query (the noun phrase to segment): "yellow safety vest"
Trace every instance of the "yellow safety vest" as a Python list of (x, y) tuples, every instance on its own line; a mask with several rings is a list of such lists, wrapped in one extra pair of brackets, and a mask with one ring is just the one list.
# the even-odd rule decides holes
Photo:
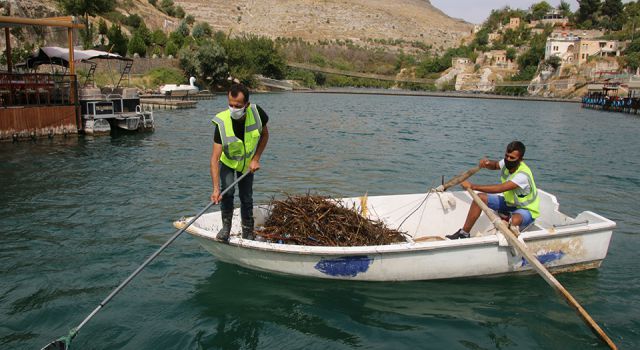
[(255, 105), (251, 104), (246, 109), (245, 122), (244, 142), (235, 136), (231, 116), (229, 109), (219, 113), (212, 119), (212, 123), (217, 125), (221, 138), (223, 150), (220, 161), (230, 168), (242, 173), (246, 172), (257, 148), (262, 130), (262, 122), (258, 111)]
[(502, 183), (509, 181), (511, 181), (516, 174), (521, 173), (526, 174), (529, 184), (529, 193), (525, 195), (518, 195), (516, 192), (517, 189), (507, 191), (503, 193), (507, 205), (510, 206), (529, 210), (534, 220), (540, 215), (538, 194), (533, 175), (529, 167), (522, 161), (519, 166), (512, 175), (506, 167), (506, 166), (501, 169), (501, 179)]

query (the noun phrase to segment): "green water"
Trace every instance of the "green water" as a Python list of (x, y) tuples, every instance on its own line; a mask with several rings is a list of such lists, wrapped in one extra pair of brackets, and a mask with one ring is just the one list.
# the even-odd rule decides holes
[[(252, 96), (270, 114), (270, 140), (253, 188), (257, 203), (288, 193), (312, 191), (335, 196), (374, 195), (421, 192), (438, 184), (442, 175), (449, 177), (476, 164), (480, 156), (501, 157), (507, 142), (519, 138), (528, 146), (526, 155), (539, 187), (557, 195), (563, 212), (573, 216), (588, 209), (618, 222), (606, 259), (600, 269), (557, 276), (622, 349), (640, 348), (640, 300), (637, 257), (640, 220), (637, 207), (640, 190), (640, 117), (583, 110), (576, 104), (389, 96), (362, 96), (319, 94), (272, 94)], [(576, 315), (538, 276), (399, 283), (361, 283), (293, 278), (252, 271), (221, 263), (186, 235), (181, 237), (84, 327), (73, 343), (74, 349), (397, 349), (574, 349), (605, 348)], [(207, 167), (211, 146), (210, 115), (226, 106), (225, 99), (199, 102), (196, 110), (157, 111), (155, 133), (94, 138), (84, 137), (0, 145), (0, 345), (7, 349), (38, 349), (75, 327), (128, 275), (174, 233), (171, 221), (198, 211), (207, 204), (211, 188)], [(477, 183), (497, 182), (497, 172), (484, 171), (473, 177)]]

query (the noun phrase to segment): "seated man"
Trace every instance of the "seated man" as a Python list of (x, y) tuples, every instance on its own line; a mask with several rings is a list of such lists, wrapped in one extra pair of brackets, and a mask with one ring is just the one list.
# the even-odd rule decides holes
[[(486, 159), (480, 160), (479, 167), (501, 171), (501, 183), (494, 185), (477, 185), (464, 180), (461, 184), (462, 187), (483, 192), (478, 195), (490, 208), (510, 217), (510, 224), (524, 229), (531, 224), (539, 215), (539, 200), (537, 190), (532, 172), (524, 162), (525, 146), (521, 141), (513, 141), (507, 145), (505, 157), (499, 161), (493, 161)], [(469, 238), (471, 229), (481, 214), (482, 210), (476, 203), (472, 201), (464, 226), (455, 233), (445, 237), (453, 239)]]

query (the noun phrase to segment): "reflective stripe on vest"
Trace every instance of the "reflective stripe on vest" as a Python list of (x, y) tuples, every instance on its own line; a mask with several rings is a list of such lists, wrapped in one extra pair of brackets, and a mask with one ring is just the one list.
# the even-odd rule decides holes
[(258, 111), (256, 105), (250, 105), (245, 114), (245, 123), (244, 142), (235, 136), (233, 129), (233, 123), (228, 109), (217, 114), (211, 121), (218, 127), (221, 139), (223, 151), (220, 161), (228, 167), (240, 172), (245, 172), (249, 163), (255, 154), (262, 130), (262, 122)]
[(529, 193), (524, 196), (518, 196), (515, 189), (504, 192), (505, 201), (507, 205), (525, 209), (530, 211), (534, 219), (539, 216), (539, 207), (538, 192), (531, 172), (528, 166), (522, 161), (517, 169), (512, 175), (506, 167), (503, 167), (501, 174), (501, 181), (504, 183), (511, 180), (516, 174), (521, 173), (526, 175), (529, 185)]

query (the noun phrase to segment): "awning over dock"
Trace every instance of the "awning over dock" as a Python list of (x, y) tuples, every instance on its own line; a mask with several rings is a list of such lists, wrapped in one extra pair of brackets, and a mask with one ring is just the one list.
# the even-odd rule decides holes
[[(32, 69), (44, 64), (51, 64), (69, 67), (69, 49), (60, 47), (41, 47), (33, 56), (29, 58), (23, 64), (19, 65), (28, 69)], [(105, 59), (114, 59), (126, 61), (132, 61), (132, 59), (121, 56), (117, 54), (96, 50), (83, 50), (73, 49), (73, 59), (75, 62), (79, 62), (96, 58)]]

